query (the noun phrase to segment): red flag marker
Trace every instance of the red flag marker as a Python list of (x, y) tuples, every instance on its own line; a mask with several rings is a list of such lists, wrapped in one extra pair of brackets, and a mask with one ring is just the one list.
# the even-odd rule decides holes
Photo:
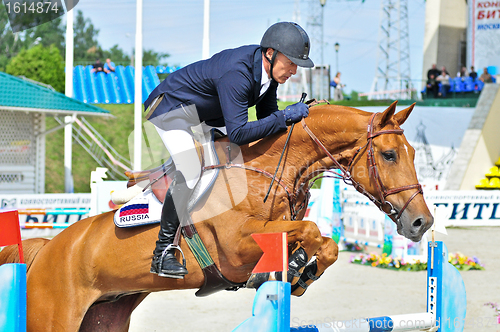
[(252, 272), (253, 273), (259, 273), (277, 271), (283, 271), (283, 281), (286, 282), (288, 263), (288, 261), (287, 232), (282, 233), (264, 233), (252, 234), (252, 236), (264, 253)]
[(0, 223), (1, 227), (0, 234), (0, 246), (4, 246), (17, 244), (21, 263), (24, 263), (24, 257), (23, 253), (21, 236), (20, 231), (19, 219), (17, 210), (7, 210), (3, 211), (0, 211)]

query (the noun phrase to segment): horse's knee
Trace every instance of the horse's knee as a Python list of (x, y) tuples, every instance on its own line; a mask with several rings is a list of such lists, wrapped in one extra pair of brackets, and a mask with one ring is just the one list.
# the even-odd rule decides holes
[(333, 239), (328, 239), (330, 240), (329, 247), (332, 249), (328, 251), (327, 259), (331, 266), (338, 258), (339, 250), (339, 248), (337, 244)]
[(310, 246), (319, 249), (320, 247), (323, 243), (323, 238), (319, 229), (315, 223), (308, 221), (304, 223), (304, 227), (302, 233), (303, 238), (306, 243)]
[(323, 248), (322, 248), (320, 256), (321, 261), (327, 266), (329, 266), (335, 263), (338, 258), (339, 249), (337, 244), (333, 239), (329, 238), (324, 238)]

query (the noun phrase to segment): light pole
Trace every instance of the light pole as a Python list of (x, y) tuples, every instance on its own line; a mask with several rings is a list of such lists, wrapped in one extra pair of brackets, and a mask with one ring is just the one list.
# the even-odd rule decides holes
[(337, 74), (339, 70), (338, 67), (338, 53), (340, 46), (338, 42), (336, 43), (335, 43), (334, 47), (336, 54), (336, 72)]
[(320, 88), (319, 99), (323, 99), (324, 95), (324, 86), (325, 88), (324, 79), (325, 74), (324, 55), (324, 7), (326, 3), (326, 0), (320, 0), (321, 8), (321, 62), (320, 73), (321, 77), (320, 82)]

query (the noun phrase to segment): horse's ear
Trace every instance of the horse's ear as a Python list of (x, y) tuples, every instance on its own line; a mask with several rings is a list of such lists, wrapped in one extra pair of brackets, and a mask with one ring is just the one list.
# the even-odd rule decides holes
[(382, 114), (381, 123), (380, 121), (381, 125), (382, 125), (386, 124), (394, 114), (395, 112), (396, 106), (398, 101), (394, 101)]
[(397, 113), (394, 117), (394, 118), (400, 127), (404, 122), (405, 122), (411, 113), (416, 103), (413, 103), (412, 105), (405, 109)]

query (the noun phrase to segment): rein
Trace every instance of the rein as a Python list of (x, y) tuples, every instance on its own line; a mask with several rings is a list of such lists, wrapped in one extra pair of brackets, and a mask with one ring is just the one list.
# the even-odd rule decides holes
[(226, 163), (228, 164), (223, 164), (204, 166), (202, 170), (212, 170), (218, 168), (224, 168), (229, 169), (234, 167), (237, 168), (248, 170), (259, 173), (273, 180), (274, 181), (285, 190), (288, 199), (290, 203), (290, 208), (292, 219), (293, 221), (302, 208), (298, 209), (299, 210), (295, 209), (296, 197), (298, 195), (293, 195), (288, 188), (284, 182), (279, 179), (275, 179), (275, 176), (267, 171), (254, 167), (242, 164)]

